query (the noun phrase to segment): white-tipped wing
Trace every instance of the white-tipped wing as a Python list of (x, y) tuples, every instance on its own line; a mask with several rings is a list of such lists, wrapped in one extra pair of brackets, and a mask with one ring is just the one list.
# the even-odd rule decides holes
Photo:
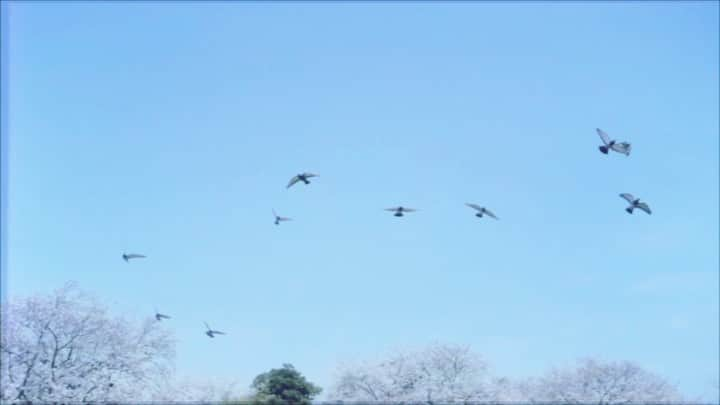
[(605, 145), (608, 145), (611, 141), (610, 137), (603, 131), (601, 129), (597, 128), (595, 129)]
[(629, 203), (633, 203), (633, 202), (635, 199), (633, 195), (628, 193), (623, 193), (619, 195), (621, 197), (628, 201)]
[(651, 210), (647, 204), (643, 202), (640, 202), (636, 207), (644, 211), (648, 214), (652, 214)]
[(292, 177), (288, 184), (286, 188), (288, 188), (290, 187), (299, 181), (301, 181), (300, 180), (299, 176), (296, 176)]
[(146, 258), (146, 256), (141, 254), (127, 254), (124, 256), (128, 259), (141, 258)]
[(496, 219), (496, 220), (498, 219), (497, 216), (487, 209), (483, 208), (482, 211), (487, 215), (492, 218)]
[(472, 208), (478, 211), (482, 212), (483, 208), (480, 206), (476, 204), (472, 203), (466, 203), (467, 206)]
[(614, 144), (609, 148), (616, 152), (624, 154), (628, 157), (631, 151), (631, 144), (626, 142), (621, 142), (623, 143), (616, 143)]

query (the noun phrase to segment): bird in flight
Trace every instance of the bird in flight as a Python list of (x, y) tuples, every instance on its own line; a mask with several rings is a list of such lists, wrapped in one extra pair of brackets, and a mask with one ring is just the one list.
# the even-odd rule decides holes
[(645, 202), (641, 202), (639, 198), (635, 198), (632, 194), (627, 193), (623, 193), (619, 196), (626, 200), (631, 204), (631, 205), (625, 209), (628, 213), (632, 214), (634, 209), (636, 208), (640, 209), (648, 214), (652, 213), (650, 208)]
[(155, 317), (157, 321), (162, 321), (162, 319), (170, 319), (171, 317), (167, 315), (162, 314), (157, 311), (157, 309), (155, 309)]
[(225, 333), (220, 331), (212, 330), (206, 322), (204, 322), (205, 325), (207, 329), (208, 330), (204, 333), (207, 335), (211, 338), (212, 338), (216, 337), (213, 335), (224, 335)]
[(279, 216), (276, 213), (274, 209), (272, 211), (275, 218), (275, 225), (279, 225), (280, 223), (280, 222), (293, 220), (291, 218)]
[(309, 178), (318, 176), (317, 174), (307, 173), (301, 173), (291, 178), (286, 188), (289, 188), (295, 184), (300, 181), (303, 181), (306, 185), (311, 183), (308, 179)]
[(141, 254), (129, 254), (123, 253), (122, 258), (127, 262), (129, 262), (130, 259), (142, 258), (146, 258), (146, 256)]
[(391, 208), (387, 208), (384, 210), (394, 212), (394, 216), (399, 217), (400, 217), (404, 216), (403, 212), (404, 213), (416, 212), (416, 209), (407, 208), (405, 207), (399, 206), (397, 207)]
[(617, 142), (616, 140), (612, 140), (605, 132), (598, 128), (595, 129), (605, 145), (599, 146), (599, 150), (603, 153), (607, 155), (609, 150), (624, 154), (628, 157), (631, 151), (631, 144), (626, 142)]
[(497, 220), (498, 218), (490, 211), (484, 207), (482, 207), (476, 204), (470, 203), (466, 203), (467, 206), (472, 208), (479, 212), (474, 215), (480, 218), (482, 218), (484, 214), (485, 215), (486, 215)]

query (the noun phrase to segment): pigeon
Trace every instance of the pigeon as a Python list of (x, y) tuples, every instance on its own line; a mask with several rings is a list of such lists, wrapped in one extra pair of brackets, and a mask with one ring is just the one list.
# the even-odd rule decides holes
[(474, 215), (480, 218), (482, 218), (484, 214), (485, 215), (486, 215), (497, 220), (498, 218), (490, 211), (484, 207), (479, 206), (476, 204), (470, 203), (466, 203), (467, 206), (472, 208), (479, 212)]
[(640, 198), (636, 198), (631, 194), (627, 193), (623, 193), (619, 196), (626, 200), (631, 204), (626, 210), (630, 214), (632, 214), (634, 209), (636, 208), (640, 209), (644, 211), (648, 214), (652, 214), (651, 210), (647, 204), (643, 202), (640, 202)]
[(306, 185), (311, 183), (308, 179), (309, 178), (318, 176), (317, 174), (307, 173), (301, 173), (291, 178), (286, 188), (289, 188), (299, 181), (303, 181)]
[(157, 321), (162, 321), (162, 319), (170, 319), (171, 317), (167, 315), (162, 314), (157, 311), (157, 309), (155, 309), (155, 317)]
[(206, 322), (204, 322), (204, 323), (208, 330), (204, 333), (207, 335), (211, 338), (212, 338), (216, 337), (213, 335), (224, 335), (225, 333), (220, 331), (212, 330)]
[(405, 216), (402, 214), (407, 212), (407, 213), (416, 211), (416, 209), (406, 208), (407, 207), (398, 206), (400, 207), (388, 208), (384, 209), (387, 211), (395, 212), (393, 216), (400, 217)]
[(146, 256), (141, 254), (127, 254), (123, 253), (122, 258), (127, 262), (129, 262), (130, 259), (142, 258), (146, 258)]
[(611, 140), (609, 136), (605, 132), (598, 128), (595, 129), (605, 145), (599, 146), (599, 150), (603, 153), (607, 155), (609, 150), (624, 154), (629, 157), (631, 150), (631, 144), (626, 142), (621, 142), (619, 143), (615, 140)]
[(273, 208), (273, 214), (275, 217), (275, 225), (279, 225), (280, 223), (280, 222), (293, 220), (292, 219), (292, 218), (278, 216)]

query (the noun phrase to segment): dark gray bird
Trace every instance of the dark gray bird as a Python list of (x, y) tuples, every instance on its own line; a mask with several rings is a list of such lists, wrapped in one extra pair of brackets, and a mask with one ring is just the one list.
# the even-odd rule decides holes
[(275, 218), (275, 225), (279, 225), (280, 223), (281, 222), (286, 221), (290, 221), (293, 219), (291, 218), (279, 216), (276, 213), (274, 209), (272, 211)]
[(220, 331), (212, 330), (206, 322), (204, 322), (205, 325), (207, 329), (208, 330), (204, 333), (207, 335), (211, 338), (212, 338), (216, 337), (213, 335), (225, 335), (225, 333)]
[(162, 319), (170, 319), (171, 317), (167, 315), (162, 314), (157, 311), (157, 309), (155, 309), (155, 317), (157, 321), (162, 321)]
[(480, 218), (482, 218), (484, 214), (485, 215), (486, 215), (497, 220), (498, 218), (490, 211), (484, 207), (482, 207), (476, 204), (470, 203), (466, 203), (467, 206), (472, 208), (479, 212), (474, 215)]
[(632, 194), (627, 193), (623, 193), (619, 196), (626, 200), (631, 204), (631, 205), (625, 209), (628, 213), (632, 214), (634, 209), (636, 208), (640, 209), (648, 214), (652, 214), (651, 210), (647, 204), (643, 202), (641, 202), (639, 198), (635, 198)]
[(319, 176), (317, 174), (307, 173), (301, 173), (291, 178), (287, 186), (287, 188), (289, 188), (293, 185), (300, 181), (304, 182), (306, 185), (311, 183), (308, 179), (309, 178), (315, 177)]
[(400, 206), (392, 208), (387, 208), (384, 210), (394, 212), (394, 216), (399, 217), (405, 216), (404, 215), (404, 213), (416, 212), (416, 209), (407, 208), (405, 207)]
[(141, 254), (129, 254), (123, 253), (122, 258), (127, 262), (129, 262), (130, 259), (142, 258), (146, 258), (146, 256)]
[(599, 150), (603, 153), (607, 155), (609, 150), (624, 154), (629, 157), (631, 150), (631, 144), (626, 142), (617, 142), (616, 140), (612, 140), (605, 132), (598, 128), (595, 129), (605, 145), (599, 146)]

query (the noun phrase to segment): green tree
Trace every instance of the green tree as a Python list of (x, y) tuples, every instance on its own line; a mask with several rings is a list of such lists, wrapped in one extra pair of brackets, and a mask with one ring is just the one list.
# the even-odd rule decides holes
[(284, 364), (282, 369), (273, 369), (268, 372), (262, 373), (255, 378), (251, 386), (256, 393), (252, 401), (256, 403), (273, 404), (310, 404), (312, 399), (321, 392), (321, 388), (306, 380), (307, 379), (290, 364)]

